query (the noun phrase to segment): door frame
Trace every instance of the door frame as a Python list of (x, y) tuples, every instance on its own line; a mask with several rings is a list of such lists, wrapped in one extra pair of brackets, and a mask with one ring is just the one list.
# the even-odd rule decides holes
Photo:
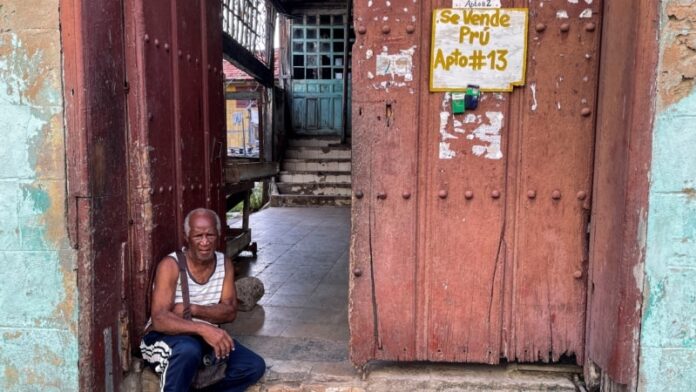
[[(588, 296), (586, 318), (586, 350), (585, 379), (588, 385), (601, 385), (603, 389), (619, 385), (635, 390), (638, 384), (638, 361), (643, 298), (643, 270), (649, 196), (649, 173), (652, 156), (652, 139), (655, 104), (656, 69), (658, 64), (659, 2), (647, 0), (605, 0), (603, 22), (596, 127), (594, 176), (589, 257)], [(617, 110), (625, 104), (624, 117), (618, 115)], [(611, 225), (615, 221), (623, 222), (617, 226)]]
[(78, 378), (80, 391), (106, 390), (117, 391), (130, 359), (127, 326), (127, 279), (126, 271), (128, 240), (128, 214), (122, 213), (128, 206), (128, 182), (125, 162), (127, 153), (126, 128), (127, 128), (125, 70), (125, 35), (122, 17), (122, 3), (99, 0), (59, 0), (63, 58), (63, 90), (65, 106), (66, 161), (68, 198), (66, 204), (68, 233), (71, 245), (77, 252), (78, 312)]

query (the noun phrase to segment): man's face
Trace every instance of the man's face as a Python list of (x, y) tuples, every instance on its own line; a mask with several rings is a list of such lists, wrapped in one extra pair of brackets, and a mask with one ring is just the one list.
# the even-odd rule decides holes
[(214, 217), (206, 213), (198, 213), (191, 216), (189, 220), (190, 227), (190, 231), (187, 239), (189, 248), (193, 256), (200, 261), (208, 261), (214, 259), (218, 236)]

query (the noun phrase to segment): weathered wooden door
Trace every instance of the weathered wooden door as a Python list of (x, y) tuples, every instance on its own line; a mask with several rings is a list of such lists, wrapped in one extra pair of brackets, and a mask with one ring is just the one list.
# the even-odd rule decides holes
[(161, 1), (127, 0), (125, 4), (127, 37), (127, 78), (130, 88), (128, 104), (129, 124), (129, 165), (131, 237), (134, 245), (131, 250), (131, 330), (136, 346), (146, 319), (146, 301), (149, 278), (157, 261), (183, 243), (183, 218), (192, 208), (205, 207), (216, 210), (224, 220), (224, 197), (222, 181), (222, 167), (225, 151), (225, 116), (222, 65), (222, 34), (220, 2), (211, 0)]
[(295, 133), (302, 135), (340, 135), (343, 128), (342, 117), (344, 96), (349, 106), (349, 96), (344, 93), (344, 79), (347, 78), (350, 86), (350, 53), (346, 51), (346, 46), (353, 42), (352, 31), (346, 37), (346, 14), (326, 11), (319, 13), (307, 13), (293, 19), (291, 31), (291, 54), (292, 80), (291, 86), (292, 126)]
[[(371, 359), (498, 363), (501, 359), (524, 362), (571, 360), (583, 364), (587, 282), (587, 233), (592, 183), (594, 128), (602, 2), (541, 2), (502, 0), (502, 6), (529, 8), (529, 23), (526, 85), (508, 93), (483, 93), (478, 110), (452, 114), (450, 93), (429, 93), (428, 84), (432, 9), (452, 7), (452, 0), (413, 3), (399, 0), (390, 2), (356, 2), (353, 77), (354, 170), (353, 226), (351, 252), (351, 338), (352, 360), (359, 364)], [(399, 60), (403, 72), (385, 72), (379, 64)]]

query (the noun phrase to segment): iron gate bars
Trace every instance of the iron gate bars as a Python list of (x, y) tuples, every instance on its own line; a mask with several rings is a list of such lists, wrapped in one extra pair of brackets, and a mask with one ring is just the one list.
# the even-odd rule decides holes
[(276, 16), (276, 11), (272, 4), (268, 4), (267, 0), (222, 0), (223, 31), (267, 66), (271, 66), (271, 56), (272, 52), (274, 24)]

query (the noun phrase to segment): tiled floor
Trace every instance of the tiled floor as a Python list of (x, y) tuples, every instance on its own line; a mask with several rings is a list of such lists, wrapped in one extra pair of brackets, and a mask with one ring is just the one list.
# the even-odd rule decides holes
[(314, 208), (270, 208), (251, 215), (252, 240), (257, 242), (259, 248), (257, 258), (253, 259), (248, 253), (243, 253), (235, 263), (238, 276), (256, 276), (263, 281), (266, 293), (252, 312), (240, 312), (236, 321), (226, 327), (233, 335), (267, 357), (309, 357), (305, 360), (324, 360), (343, 361), (347, 358), (348, 330), (347, 306), (348, 302), (348, 256), (350, 225), (350, 208), (340, 207), (318, 207)]

